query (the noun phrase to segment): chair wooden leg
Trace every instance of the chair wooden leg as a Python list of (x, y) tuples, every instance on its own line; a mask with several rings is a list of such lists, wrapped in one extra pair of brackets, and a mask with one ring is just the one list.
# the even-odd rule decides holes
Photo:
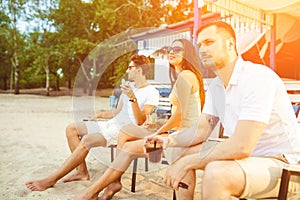
[(286, 200), (287, 198), (288, 191), (289, 187), (289, 184), (291, 176), (300, 176), (300, 172), (299, 169), (289, 169), (291, 168), (285, 169), (285, 167), (282, 171), (281, 179), (280, 188), (278, 196), (278, 200)]
[(149, 169), (148, 164), (148, 158), (146, 156), (145, 161), (145, 170), (147, 173)]
[(280, 188), (278, 198), (280, 200), (286, 200), (287, 196), (289, 183), (291, 174), (290, 173), (287, 169), (283, 169), (281, 179)]
[(176, 200), (176, 193), (174, 189), (173, 192), (173, 200)]
[(135, 192), (136, 179), (137, 167), (138, 160), (137, 157), (134, 161), (133, 166), (132, 179), (131, 192)]
[(114, 160), (114, 146), (110, 146), (111, 152), (111, 162), (115, 161)]

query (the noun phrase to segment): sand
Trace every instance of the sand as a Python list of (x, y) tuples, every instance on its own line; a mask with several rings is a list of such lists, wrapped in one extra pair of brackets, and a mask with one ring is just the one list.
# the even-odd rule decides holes
[[(68, 183), (58, 182), (54, 187), (41, 192), (33, 192), (26, 188), (25, 182), (46, 177), (50, 173), (59, 167), (70, 154), (65, 136), (65, 129), (66, 125), (72, 122), (80, 120), (84, 116), (99, 110), (109, 108), (109, 99), (101, 97), (87, 99), (83, 97), (77, 97), (74, 103), (71, 96), (65, 96), (49, 97), (37, 95), (24, 95), (0, 94), (0, 132), (1, 136), (0, 145), (0, 199), (10, 200), (22, 199), (39, 200), (47, 199), (52, 200), (68, 199), (81, 192), (99, 177), (105, 170), (109, 164), (110, 152), (108, 148), (99, 148), (87, 157), (87, 163), (91, 178), (91, 181), (79, 181)], [(113, 199), (128, 199), (132, 200), (155, 199), (159, 200), (168, 199), (172, 199), (172, 190), (164, 185), (162, 181), (167, 165), (150, 165), (150, 172), (144, 172), (143, 159), (139, 159), (136, 192), (134, 193), (130, 192), (131, 180), (131, 167), (124, 175), (122, 180), (123, 184), (123, 189)], [(199, 200), (199, 192), (196, 192), (196, 197), (197, 195)]]

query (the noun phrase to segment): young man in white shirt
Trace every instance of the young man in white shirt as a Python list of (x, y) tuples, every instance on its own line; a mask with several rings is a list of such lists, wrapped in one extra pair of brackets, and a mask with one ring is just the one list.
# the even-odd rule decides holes
[[(116, 144), (119, 132), (122, 126), (132, 123), (139, 125), (143, 124), (146, 119), (146, 115), (151, 113), (158, 105), (159, 99), (159, 92), (152, 86), (147, 84), (146, 75), (149, 70), (150, 70), (151, 64), (148, 58), (143, 55), (132, 55), (127, 71), (128, 79), (134, 82), (132, 85), (127, 84), (121, 85), (122, 93), (117, 108), (113, 110), (98, 113), (88, 121), (79, 123), (74, 123), (67, 126), (66, 133), (69, 147), (72, 153), (72, 154), (60, 168), (46, 178), (38, 180), (27, 182), (26, 185), (31, 191), (42, 191), (54, 186), (56, 182), (77, 167), (77, 171), (69, 177), (62, 181), (67, 182), (81, 180), (89, 180), (89, 176), (85, 160), (88, 153), (91, 148), (99, 146), (108, 146), (112, 144)], [(96, 118), (111, 119), (107, 121), (95, 121)]]

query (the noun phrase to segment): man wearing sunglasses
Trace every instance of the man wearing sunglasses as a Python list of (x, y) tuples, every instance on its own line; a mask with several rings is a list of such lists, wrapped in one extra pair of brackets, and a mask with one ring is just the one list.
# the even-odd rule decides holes
[[(86, 164), (85, 159), (90, 149), (99, 146), (107, 146), (118, 143), (117, 142), (118, 135), (122, 126), (132, 123), (138, 125), (142, 125), (146, 119), (146, 115), (151, 113), (157, 106), (159, 101), (159, 92), (152, 86), (148, 84), (145, 76), (150, 69), (151, 64), (148, 58), (143, 55), (132, 55), (127, 71), (128, 79), (134, 84), (125, 84), (121, 85), (122, 93), (117, 108), (113, 110), (98, 113), (88, 121), (78, 123), (74, 123), (67, 126), (66, 133), (69, 147), (72, 153), (71, 155), (59, 169), (44, 179), (27, 182), (26, 185), (31, 191), (42, 191), (54, 186), (56, 182), (77, 167), (77, 171), (69, 177), (63, 180), (63, 182), (68, 182), (80, 180), (89, 180), (89, 175)], [(110, 119), (106, 121), (95, 121), (96, 118)]]

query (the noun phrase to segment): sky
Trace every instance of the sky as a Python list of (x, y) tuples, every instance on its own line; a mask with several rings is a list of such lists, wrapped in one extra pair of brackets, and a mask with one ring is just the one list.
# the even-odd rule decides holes
[[(17, 23), (16, 25), (18, 30), (23, 33), (28, 33), (40, 28), (41, 28), (42, 23), (45, 27), (45, 23), (35, 18), (35, 19), (30, 20), (26, 20), (26, 16), (27, 17), (31, 15), (36, 14), (33, 8), (32, 7), (36, 6), (43, 9), (46, 13), (49, 9), (49, 7), (54, 8), (55, 8), (55, 4), (52, 2), (56, 2), (57, 1), (49, 0), (39, 0), (39, 4), (37, 5), (34, 1), (30, 1), (24, 5), (24, 10), (22, 14), (17, 19)], [(10, 2), (9, 0), (2, 0), (1, 3), (4, 8), (3, 12), (4, 11), (11, 19), (12, 21), (13, 17), (9, 10), (9, 6), (8, 6)], [(54, 28), (51, 29), (51, 27), (47, 27), (47, 30), (54, 31)]]

